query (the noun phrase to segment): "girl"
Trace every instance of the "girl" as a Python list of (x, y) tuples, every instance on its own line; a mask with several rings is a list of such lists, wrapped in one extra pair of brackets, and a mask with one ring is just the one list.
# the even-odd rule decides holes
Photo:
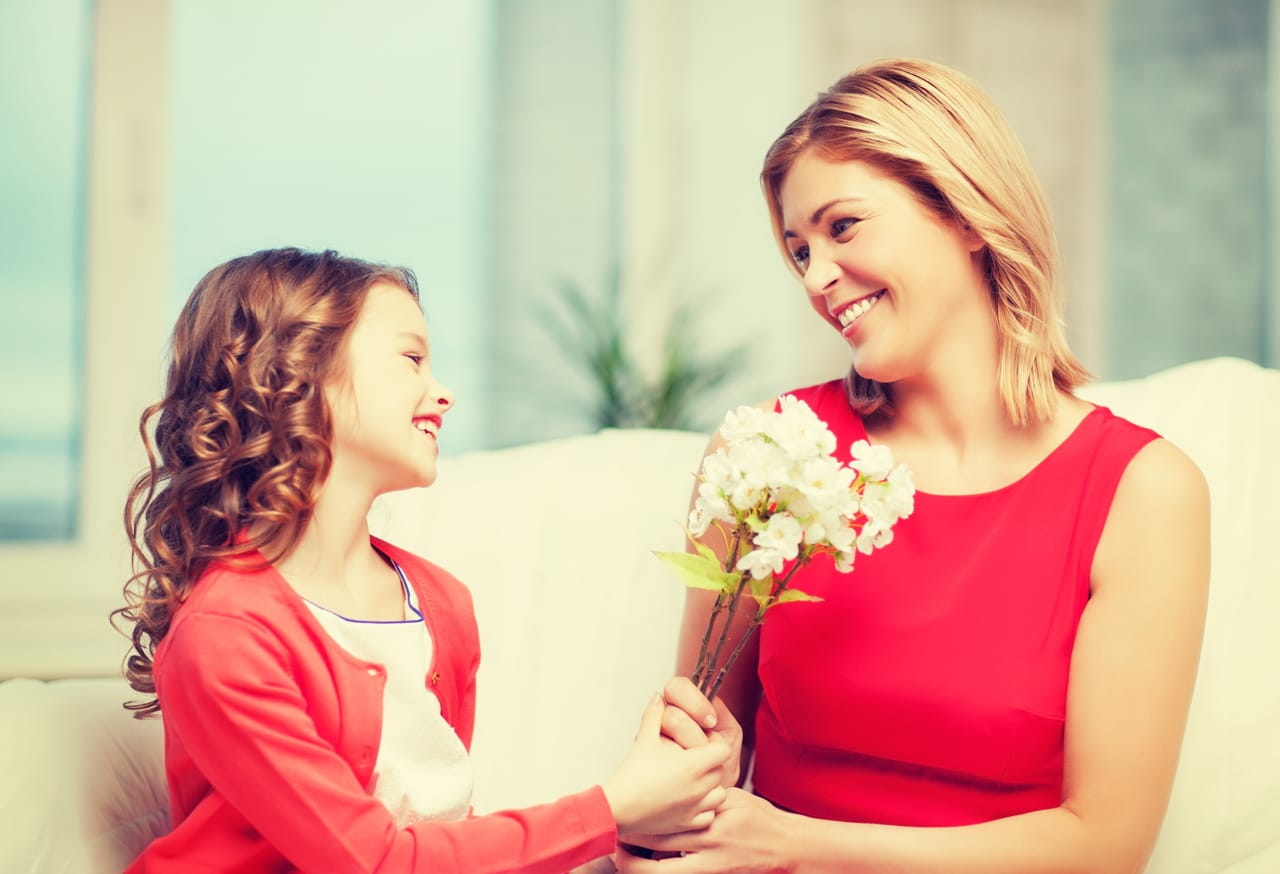
[[(1073, 395), (1087, 375), (1068, 349), (1061, 323), (1056, 254), (1047, 208), (1023, 150), (990, 100), (967, 78), (934, 63), (891, 59), (838, 80), (789, 126), (768, 151), (761, 178), (778, 242), (818, 315), (847, 342), (853, 366), (846, 377), (793, 392), (824, 417), (842, 449), (861, 438), (887, 447), (912, 469), (917, 488), (914, 515), (895, 526), (893, 544), (860, 559), (847, 580), (818, 560), (804, 567), (793, 582), (824, 602), (773, 610), (722, 695), (747, 730), (754, 795), (734, 789), (709, 830), (647, 842), (683, 858), (623, 861), (626, 872), (875, 871), (1011, 874), (1141, 871), (1154, 844), (1169, 796), (1197, 667), (1208, 583), (1208, 497), (1204, 478), (1187, 456), (1157, 435)], [(689, 670), (711, 605), (703, 592), (690, 591), (680, 661)], [(669, 696), (697, 710), (688, 684), (672, 684)], [(692, 746), (703, 739), (688, 723), (672, 735)]]
[(636, 742), (617, 773), (600, 785), (543, 806), (471, 817), (468, 750), (473, 725), (478, 639), (468, 591), (445, 570), (369, 535), (365, 518), (375, 496), (392, 490), (431, 485), (436, 476), (439, 433), (454, 396), (432, 376), (427, 332), (411, 272), (322, 253), (284, 249), (259, 252), (216, 267), (198, 283), (175, 325), (165, 397), (144, 412), (141, 425), (151, 465), (130, 493), (125, 520), (140, 569), (126, 586), (127, 606), (118, 612), (134, 623), (127, 675), (134, 689), (153, 698), (130, 706), (140, 717), (162, 712), (173, 830), (147, 847), (130, 871), (479, 872), (561, 872), (613, 851), (618, 830), (668, 832), (704, 826), (724, 796), (717, 774), (731, 751), (721, 742), (686, 751), (660, 738), (663, 704), (658, 697), (645, 710)]

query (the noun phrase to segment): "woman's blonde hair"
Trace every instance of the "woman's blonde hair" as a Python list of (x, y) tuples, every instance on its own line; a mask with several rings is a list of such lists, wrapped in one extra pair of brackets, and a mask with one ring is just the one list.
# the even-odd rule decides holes
[(158, 712), (153, 675), (154, 650), (168, 632), (174, 613), (212, 561), (242, 562), (257, 549), (271, 562), (293, 550), (311, 517), (317, 495), (330, 470), (332, 422), (322, 387), (341, 374), (345, 343), (372, 285), (385, 283), (401, 287), (417, 299), (417, 282), (411, 271), (342, 257), (336, 253), (273, 249), (234, 259), (211, 270), (196, 286), (179, 316), (171, 339), (171, 359), (163, 398), (143, 411), (139, 425), (150, 468), (135, 481), (125, 504), (125, 524), (137, 569), (124, 586), (125, 605), (111, 614), (133, 624), (126, 674), (133, 689), (152, 697), (125, 705), (140, 717)]
[[(1021, 425), (1047, 418), (1055, 408), (1055, 387), (1068, 391), (1088, 380), (1088, 373), (1068, 349), (1062, 319), (1056, 242), (1044, 196), (1025, 152), (1002, 115), (972, 80), (942, 65), (918, 60), (890, 59), (864, 66), (836, 82), (796, 118), (768, 150), (760, 176), (777, 240), (788, 262), (799, 272), (784, 242), (779, 190), (796, 159), (811, 149), (826, 160), (862, 161), (897, 179), (940, 217), (971, 229), (983, 240), (985, 265), (1000, 338), (998, 383), (1006, 411), (1013, 423)], [(847, 382), (850, 401), (860, 413), (892, 412), (892, 388), (861, 376), (851, 369)]]

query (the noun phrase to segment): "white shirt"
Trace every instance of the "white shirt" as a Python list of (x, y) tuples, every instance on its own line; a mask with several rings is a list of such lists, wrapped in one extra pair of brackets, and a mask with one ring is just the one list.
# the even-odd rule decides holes
[(369, 792), (386, 806), (400, 828), (423, 819), (452, 820), (464, 819), (469, 810), (474, 777), (468, 753), (451, 726), (442, 717), (438, 700), (424, 679), (431, 666), (432, 640), (415, 595), (402, 570), (392, 562), (405, 592), (405, 620), (354, 620), (310, 602), (306, 602), (326, 632), (354, 657), (382, 665), (386, 670), (380, 743)]

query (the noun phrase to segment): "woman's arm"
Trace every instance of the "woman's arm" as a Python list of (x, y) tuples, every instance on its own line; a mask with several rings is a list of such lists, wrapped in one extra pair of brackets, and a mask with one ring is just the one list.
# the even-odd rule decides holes
[(1137, 454), (1121, 479), (1092, 567), (1092, 595), (1082, 617), (1072, 655), (1065, 738), (1063, 803), (1058, 807), (971, 826), (948, 828), (911, 828), (814, 820), (781, 811), (745, 793), (732, 792), (709, 830), (666, 839), (663, 848), (688, 850), (686, 857), (660, 862), (623, 859), (622, 870), (633, 874), (726, 871), (869, 872), (882, 871), (961, 874), (1033, 874), (1037, 872), (1141, 872), (1158, 835), (1173, 781), (1198, 662), (1206, 608), (1209, 570), (1208, 493), (1202, 474), (1187, 457), (1166, 441), (1154, 441)]

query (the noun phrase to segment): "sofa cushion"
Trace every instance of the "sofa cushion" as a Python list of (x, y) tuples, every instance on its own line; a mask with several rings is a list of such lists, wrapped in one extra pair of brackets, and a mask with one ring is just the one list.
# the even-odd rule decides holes
[(1280, 482), (1280, 372), (1235, 358), (1218, 358), (1179, 366), (1142, 379), (1094, 385), (1080, 394), (1162, 434), (1189, 455), (1204, 472), (1210, 488), (1212, 571), (1202, 658), (1173, 795), (1149, 872), (1234, 872), (1240, 874), (1280, 872), (1280, 684), (1275, 674), (1280, 658), (1280, 552), (1278, 548)]
[(538, 803), (600, 782), (613, 772), (633, 737), (644, 702), (672, 675), (684, 590), (650, 551), (683, 549), (686, 508), (707, 435), (658, 430), (606, 430), (599, 433), (444, 459), (433, 487), (383, 496), (375, 506), (370, 521), (377, 533), (446, 567), (473, 591), (482, 649), (473, 755), (476, 778), (474, 802), (479, 811)]

